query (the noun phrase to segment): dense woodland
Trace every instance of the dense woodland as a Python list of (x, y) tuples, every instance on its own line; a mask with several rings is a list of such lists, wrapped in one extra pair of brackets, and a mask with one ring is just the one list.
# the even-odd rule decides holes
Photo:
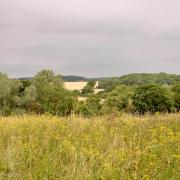
[[(55, 75), (53, 71), (49, 70), (43, 70), (38, 73), (31, 79), (19, 79), (21, 80), (11, 79), (5, 74), (0, 73), (0, 114), (6, 116), (10, 115), (33, 114), (35, 113), (40, 114), (48, 113), (53, 115), (64, 116), (75, 114), (89, 117), (93, 116), (109, 114), (115, 114), (121, 112), (140, 114), (160, 112), (176, 112), (180, 110), (180, 75), (171, 75), (163, 73), (157, 74), (131, 74), (117, 78), (108, 78), (99, 81), (99, 87), (104, 89), (104, 91), (94, 95), (93, 88), (95, 84), (95, 80), (90, 80), (85, 88), (81, 92), (75, 91), (69, 91), (64, 88), (64, 81), (61, 75)], [(87, 101), (78, 101), (78, 96), (83, 96), (87, 97)], [(73, 77), (69, 76), (69, 77), (73, 82)]]
[(139, 86), (149, 84), (167, 85), (172, 85), (178, 83), (180, 83), (180, 75), (168, 74), (164, 73), (152, 74), (148, 74), (144, 73), (142, 74), (133, 74), (125, 75), (120, 77), (108, 78), (101, 80), (100, 81), (99, 87), (110, 91), (111, 90), (119, 85), (135, 86)]

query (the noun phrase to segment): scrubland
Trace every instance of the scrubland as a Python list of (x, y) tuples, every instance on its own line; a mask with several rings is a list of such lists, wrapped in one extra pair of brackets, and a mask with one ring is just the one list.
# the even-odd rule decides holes
[(73, 179), (81, 180), (91, 179), (106, 180), (116, 179), (120, 180), (133, 179), (160, 179), (164, 180), (169, 179), (180, 179), (180, 114), (164, 114), (148, 115), (141, 117), (124, 114), (117, 116), (107, 116), (92, 118), (87, 118), (72, 116), (61, 118), (47, 115), (43, 115), (0, 117), (0, 179)]

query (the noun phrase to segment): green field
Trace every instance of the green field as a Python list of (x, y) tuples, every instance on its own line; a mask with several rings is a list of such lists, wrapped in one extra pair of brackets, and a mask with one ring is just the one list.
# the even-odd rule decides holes
[(164, 180), (169, 179), (180, 179), (180, 114), (149, 115), (141, 117), (137, 117), (130, 115), (123, 114), (119, 117), (108, 116), (104, 117), (86, 119), (79, 117), (73, 117), (61, 118), (50, 116), (27, 116), (0, 118), (0, 179), (44, 179), (74, 179), (78, 180), (95, 179), (99, 180), (102, 179), (108, 180), (115, 179), (121, 180), (132, 179), (160, 179)]

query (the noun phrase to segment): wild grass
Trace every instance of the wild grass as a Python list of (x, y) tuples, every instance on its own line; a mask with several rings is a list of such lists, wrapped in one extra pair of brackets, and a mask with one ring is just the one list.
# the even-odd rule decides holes
[(120, 117), (106, 117), (87, 119), (79, 117), (60, 118), (49, 116), (28, 116), (0, 118), (0, 179), (26, 179), (47, 179), (86, 180), (97, 179), (112, 180), (116, 179), (120, 180), (133, 179), (160, 179), (164, 180), (169, 179), (180, 179), (180, 114), (169, 114), (140, 117), (136, 117), (124, 114)]

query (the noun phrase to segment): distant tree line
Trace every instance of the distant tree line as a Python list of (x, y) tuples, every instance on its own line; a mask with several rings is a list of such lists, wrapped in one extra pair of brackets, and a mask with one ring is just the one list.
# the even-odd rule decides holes
[[(81, 82), (86, 81), (97, 81), (102, 80), (107, 78), (87, 78), (82, 76), (70, 75), (63, 75), (61, 76), (63, 80), (63, 81), (70, 82), (78, 82), (83, 81)], [(19, 78), (19, 80), (30, 80), (33, 78), (31, 77), (22, 77), (24, 78)]]
[(166, 85), (170, 85), (178, 83), (180, 83), (180, 75), (168, 74), (164, 73), (152, 74), (141, 73), (143, 74), (131, 74), (122, 76), (118, 78), (118, 77), (111, 78), (107, 78), (99, 81), (99, 88), (106, 89), (107, 91), (111, 91), (111, 90), (119, 85), (123, 85), (132, 86), (132, 85), (139, 86), (147, 84), (151, 84)]
[[(132, 74), (118, 78), (113, 78), (100, 81), (100, 87), (105, 89), (105, 91), (94, 95), (93, 88), (96, 82), (93, 80), (89, 81), (84, 89), (80, 92), (74, 91), (70, 91), (64, 88), (64, 82), (62, 76), (54, 74), (54, 72), (50, 70), (42, 70), (30, 79), (23, 79), (17, 80), (8, 78), (7, 74), (0, 73), (0, 115), (6, 116), (11, 115), (31, 114), (32, 113), (41, 114), (46, 113), (59, 116), (66, 116), (74, 114), (85, 116), (95, 116), (116, 113), (121, 112), (143, 114), (147, 113), (164, 112), (170, 113), (173, 112), (178, 112), (180, 109), (180, 75), (171, 75), (163, 73), (157, 74)], [(87, 96), (87, 101), (78, 101), (78, 96)]]

